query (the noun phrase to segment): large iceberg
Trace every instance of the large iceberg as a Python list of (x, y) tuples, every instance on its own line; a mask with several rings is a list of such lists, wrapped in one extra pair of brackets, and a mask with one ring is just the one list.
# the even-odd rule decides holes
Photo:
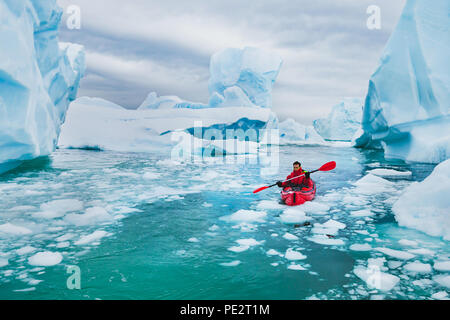
[(13, 1), (0, 1), (0, 173), (18, 166), (22, 161), (48, 155), (55, 149), (60, 131), (60, 126), (64, 122), (67, 109), (71, 101), (75, 100), (80, 80), (84, 73), (85, 64), (83, 47), (78, 45), (66, 43), (58, 43), (58, 28), (63, 11), (57, 5), (55, 0), (15, 0)]
[(334, 106), (327, 118), (318, 119), (313, 122), (313, 125), (316, 131), (326, 140), (341, 141), (351, 141), (356, 132), (361, 126), (363, 100), (359, 98), (344, 98), (342, 102)]
[(448, 196), (450, 193), (450, 160), (447, 160), (436, 166), (431, 175), (421, 182), (416, 182), (409, 186), (393, 206), (393, 211), (400, 226), (412, 228), (422, 231), (430, 235), (442, 237), (446, 240), (450, 240), (450, 197)]
[(383, 147), (386, 158), (396, 158), (411, 161), (438, 163), (450, 157), (450, 65), (448, 55), (450, 51), (450, 2), (446, 0), (427, 1), (423, 0), (408, 0), (398, 24), (385, 49), (379, 66), (371, 78), (363, 112), (362, 131), (354, 138), (357, 147)]
[(213, 149), (215, 154), (228, 154), (257, 153), (259, 144), (278, 144), (278, 136), (273, 139), (273, 133), (278, 134), (278, 119), (271, 109), (271, 90), (282, 63), (281, 58), (275, 54), (254, 48), (226, 49), (212, 56), (210, 67), (211, 71), (210, 91), (211, 95), (208, 104), (186, 101), (176, 96), (159, 96), (154, 92), (150, 93), (137, 110), (128, 110), (109, 102), (103, 100), (83, 97), (72, 103), (59, 142), (60, 148), (82, 148), (121, 151), (147, 151), (160, 150), (167, 146), (170, 151), (181, 145), (185, 150), (190, 149), (194, 154), (204, 153), (205, 149)]

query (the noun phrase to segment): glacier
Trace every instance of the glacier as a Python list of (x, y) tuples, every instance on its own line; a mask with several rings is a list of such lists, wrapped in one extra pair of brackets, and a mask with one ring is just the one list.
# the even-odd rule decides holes
[(280, 123), (279, 124), (280, 144), (313, 145), (325, 145), (326, 143), (324, 139), (317, 133), (313, 126), (305, 126), (296, 122), (296, 121), (291, 118), (290, 118)]
[(432, 163), (438, 163), (450, 158), (450, 70), (448, 55), (450, 48), (449, 30), (450, 26), (450, 2), (446, 0), (427, 1), (423, 0), (409, 0), (406, 4), (397, 26), (390, 38), (382, 55), (379, 66), (371, 77), (363, 111), (362, 129), (353, 139), (356, 147), (384, 148), (386, 158)]
[(357, 131), (361, 126), (363, 100), (359, 98), (344, 98), (341, 102), (333, 107), (331, 112), (327, 118), (319, 119), (313, 121), (313, 125), (316, 131), (326, 140), (339, 141), (351, 141)]
[(80, 45), (58, 42), (58, 29), (62, 14), (62, 9), (57, 6), (56, 0), (39, 1), (35, 0), (0, 1), (0, 164), (0, 173), (7, 171), (19, 165), (24, 161), (48, 155), (55, 150), (60, 130), (60, 126), (64, 122), (69, 103), (76, 99), (79, 83), (85, 72), (84, 48)]

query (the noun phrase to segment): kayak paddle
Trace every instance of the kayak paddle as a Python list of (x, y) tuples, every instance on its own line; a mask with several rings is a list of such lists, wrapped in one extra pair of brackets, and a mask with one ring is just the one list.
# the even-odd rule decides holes
[[(320, 171), (325, 172), (334, 170), (336, 167), (336, 163), (337, 162), (333, 161), (323, 165), (323, 166), (316, 170), (309, 172), (310, 174), (313, 173)], [(254, 194), (258, 193), (269, 188), (273, 187), (277, 185), (277, 183), (274, 184), (269, 186), (265, 186), (257, 189), (253, 191)], [(285, 182), (289, 182), (287, 181), (293, 180), (297, 178), (306, 175), (304, 174), (303, 174), (287, 180), (283, 181)]]

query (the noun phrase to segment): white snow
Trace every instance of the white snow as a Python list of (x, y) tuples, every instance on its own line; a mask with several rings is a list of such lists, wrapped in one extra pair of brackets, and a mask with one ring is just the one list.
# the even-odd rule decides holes
[(29, 264), (35, 266), (53, 266), (59, 264), (63, 260), (63, 256), (58, 252), (54, 252), (44, 251), (46, 252), (41, 252), (37, 253), (29, 258), (28, 261)]
[(432, 173), (423, 182), (416, 182), (407, 187), (401, 196), (393, 206), (392, 209), (400, 226), (416, 229), (426, 233), (432, 236), (442, 237), (447, 240), (450, 240), (450, 221), (449, 217), (450, 199), (449, 195), (450, 193), (450, 159), (436, 166)]
[(334, 246), (334, 245), (338, 246), (346, 244), (345, 243), (342, 239), (330, 238), (327, 235), (323, 234), (318, 234), (307, 238), (308, 240), (318, 244), (325, 245), (330, 245)]

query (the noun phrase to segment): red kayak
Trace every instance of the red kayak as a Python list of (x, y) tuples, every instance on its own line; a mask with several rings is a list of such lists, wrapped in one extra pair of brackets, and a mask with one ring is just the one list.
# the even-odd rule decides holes
[(313, 185), (310, 187), (304, 187), (300, 189), (300, 187), (285, 187), (281, 193), (281, 197), (284, 203), (289, 206), (295, 206), (304, 204), (307, 201), (311, 201), (315, 198), (316, 190), (316, 186), (315, 181), (311, 180)]

